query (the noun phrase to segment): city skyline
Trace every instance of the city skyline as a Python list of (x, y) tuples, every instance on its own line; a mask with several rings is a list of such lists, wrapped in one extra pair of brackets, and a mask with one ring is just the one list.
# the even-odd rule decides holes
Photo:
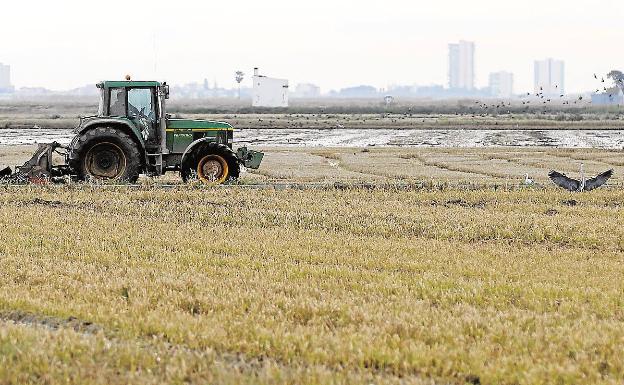
[[(597, 1), (588, 6), (586, 2), (555, 0), (551, 1), (497, 2), (478, 0), (470, 3), (442, 0), (424, 6), (405, 0), (372, 3), (320, 0), (314, 3), (294, 3), (283, 0), (268, 0), (262, 3), (235, 0), (216, 4), (181, 0), (173, 7), (164, 2), (110, 0), (108, 6), (112, 9), (123, 9), (126, 15), (140, 15), (152, 23), (128, 23), (122, 18), (108, 18), (105, 31), (95, 26), (90, 7), (79, 0), (60, 0), (56, 2), (38, 2), (26, 0), (4, 4), (0, 32), (4, 37), (0, 51), (0, 62), (12, 65), (13, 84), (17, 87), (40, 86), (58, 90), (75, 88), (104, 79), (119, 78), (129, 73), (135, 78), (165, 80), (173, 84), (182, 84), (206, 77), (228, 87), (235, 86), (233, 71), (240, 69), (248, 73), (256, 66), (264, 68), (268, 76), (287, 78), (294, 84), (309, 82), (319, 85), (324, 92), (365, 83), (382, 89), (391, 84), (445, 84), (448, 76), (447, 57), (448, 43), (462, 39), (477, 42), (475, 84), (477, 88), (487, 86), (488, 74), (502, 69), (514, 73), (517, 92), (533, 90), (533, 60), (546, 57), (556, 57), (567, 61), (567, 90), (572, 93), (593, 89), (593, 73), (606, 73), (624, 63), (624, 51), (613, 48), (621, 46), (619, 35), (612, 32), (620, 29), (624, 13), (624, 2), (612, 0)], [(100, 47), (115, 46), (115, 55), (105, 55)]]

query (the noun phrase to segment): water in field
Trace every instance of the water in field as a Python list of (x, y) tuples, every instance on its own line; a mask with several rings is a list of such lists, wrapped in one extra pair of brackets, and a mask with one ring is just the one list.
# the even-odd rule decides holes
[(19, 145), (41, 143), (47, 143), (55, 141), (64, 144), (68, 144), (74, 136), (71, 129), (0, 129), (0, 145)]
[(267, 129), (257, 130), (242, 130), (235, 133), (235, 141), (240, 144), (275, 146), (311, 146), (344, 147), (387, 146), (420, 147), (526, 147), (544, 146), (548, 147), (620, 149), (624, 147), (624, 131), (606, 130), (466, 130), (370, 129), (366, 130), (350, 129), (313, 130), (309, 129), (293, 130)]
[[(247, 129), (235, 131), (235, 140), (237, 145), (265, 146), (350, 147), (381, 146), (426, 147), (498, 147), (502, 146), (525, 147), (543, 146), (550, 147), (624, 149), (624, 131), (616, 130), (443, 130), (393, 129)], [(69, 143), (73, 135), (70, 129), (0, 129), (0, 145), (21, 145), (56, 141), (63, 144)]]

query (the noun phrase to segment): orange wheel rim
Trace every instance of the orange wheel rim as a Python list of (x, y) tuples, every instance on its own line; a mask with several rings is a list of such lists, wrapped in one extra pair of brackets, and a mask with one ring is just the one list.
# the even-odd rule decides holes
[(197, 166), (197, 174), (199, 179), (203, 182), (209, 184), (220, 184), (225, 181), (229, 173), (229, 168), (226, 160), (222, 156), (212, 154), (202, 157)]

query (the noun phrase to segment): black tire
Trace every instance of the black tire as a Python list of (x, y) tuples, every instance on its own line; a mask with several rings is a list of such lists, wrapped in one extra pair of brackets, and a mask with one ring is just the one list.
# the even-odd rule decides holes
[(99, 180), (113, 180), (130, 183), (136, 182), (142, 169), (142, 163), (141, 153), (137, 144), (132, 138), (121, 130), (110, 127), (97, 127), (83, 133), (72, 142), (69, 159), (69, 165), (76, 174), (80, 180), (94, 179)]
[[(236, 154), (226, 145), (213, 142), (201, 143), (189, 154), (185, 158), (181, 167), (181, 176), (184, 182), (188, 182), (197, 180), (201, 180), (208, 184), (218, 184), (230, 182), (237, 179), (240, 173), (240, 166)], [(221, 176), (215, 181), (206, 180), (198, 175), (198, 167), (203, 160), (211, 157), (224, 160), (227, 165), (224, 169), (226, 174)]]

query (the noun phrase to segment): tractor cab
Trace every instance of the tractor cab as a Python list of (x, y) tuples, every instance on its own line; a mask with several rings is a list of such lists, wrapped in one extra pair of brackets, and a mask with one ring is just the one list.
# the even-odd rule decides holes
[(160, 146), (165, 134), (161, 128), (165, 126), (165, 101), (169, 96), (169, 86), (155, 81), (106, 81), (96, 84), (101, 93), (98, 111), (98, 117), (110, 117), (130, 120), (140, 132), (147, 147), (155, 147)]

